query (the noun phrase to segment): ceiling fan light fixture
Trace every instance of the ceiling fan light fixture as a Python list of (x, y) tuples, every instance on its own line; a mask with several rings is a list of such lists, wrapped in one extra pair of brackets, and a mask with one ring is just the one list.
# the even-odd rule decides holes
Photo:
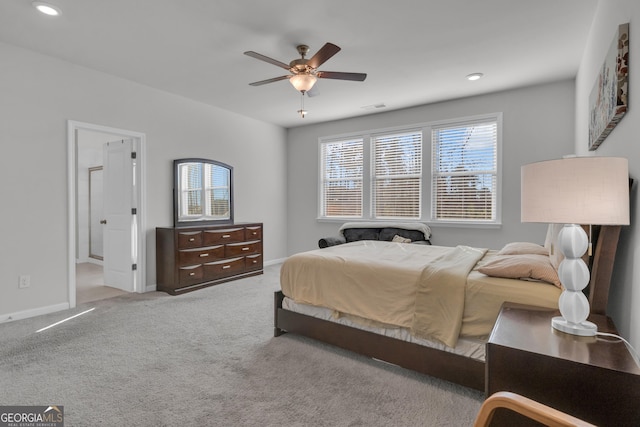
[(317, 80), (316, 76), (309, 74), (299, 74), (292, 76), (289, 80), (295, 89), (303, 93), (309, 91), (313, 87)]
[(61, 10), (57, 7), (51, 4), (45, 2), (35, 1), (31, 3), (38, 11), (44, 14), (51, 16), (57, 16), (61, 15)]

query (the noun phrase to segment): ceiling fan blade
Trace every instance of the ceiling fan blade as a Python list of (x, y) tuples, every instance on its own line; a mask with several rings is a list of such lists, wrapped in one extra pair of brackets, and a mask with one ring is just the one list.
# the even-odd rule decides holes
[(341, 80), (360, 81), (364, 81), (368, 75), (365, 73), (356, 73), (340, 72), (324, 71), (320, 71), (316, 73), (317, 78), (337, 79)]
[(258, 86), (278, 81), (288, 79), (292, 76), (290, 75), (284, 75), (286, 76), (282, 76), (264, 80), (251, 83), (249, 84), (252, 86)]
[(331, 43), (327, 43), (308, 61), (307, 65), (314, 69), (317, 68), (337, 53), (341, 50), (341, 48)]
[(314, 97), (319, 95), (320, 94), (317, 88), (317, 85), (314, 85), (311, 89), (305, 92), (305, 94), (309, 97)]
[(287, 70), (291, 69), (289, 65), (277, 60), (271, 58), (253, 51), (247, 51), (243, 53), (246, 55), (269, 63), (285, 69)]

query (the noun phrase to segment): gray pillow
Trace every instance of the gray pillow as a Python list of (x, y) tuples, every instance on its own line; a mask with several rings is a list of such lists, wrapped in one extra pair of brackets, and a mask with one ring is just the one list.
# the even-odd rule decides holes
[[(343, 230), (343, 234), (347, 242), (350, 242), (362, 240), (378, 240), (379, 236), (379, 228), (348, 228)], [(390, 237), (393, 238), (393, 236)]]
[(341, 236), (334, 236), (332, 237), (320, 238), (318, 244), (319, 248), (324, 248), (337, 245), (342, 244), (346, 242), (345, 238)]
[(380, 229), (379, 240), (391, 241), (395, 235), (410, 239), (412, 241), (418, 241), (425, 240), (424, 235), (421, 231), (415, 230), (410, 230), (399, 228), (393, 228), (389, 227)]

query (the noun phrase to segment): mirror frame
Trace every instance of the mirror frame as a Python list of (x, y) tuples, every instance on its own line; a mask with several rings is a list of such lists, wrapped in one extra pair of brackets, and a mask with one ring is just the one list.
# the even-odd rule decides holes
[[(234, 219), (233, 186), (233, 167), (224, 163), (214, 160), (199, 158), (184, 158), (173, 160), (173, 193), (174, 215), (174, 228), (185, 227), (191, 227), (207, 225), (216, 225), (233, 224)], [(209, 164), (227, 169), (229, 172), (229, 218), (217, 219), (180, 220), (180, 205), (179, 188), (182, 188), (179, 184), (180, 175), (179, 166), (185, 163), (198, 163)]]

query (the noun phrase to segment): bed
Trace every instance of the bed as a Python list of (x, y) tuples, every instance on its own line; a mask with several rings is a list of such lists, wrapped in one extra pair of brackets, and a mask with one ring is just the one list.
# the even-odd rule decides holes
[[(459, 246), (454, 248), (375, 241), (362, 241), (295, 254), (287, 259), (281, 268), (281, 290), (275, 293), (275, 337), (287, 332), (302, 335), (370, 357), (480, 390), (484, 390), (484, 346), (503, 302), (517, 302), (556, 309), (561, 288), (549, 274), (546, 264), (542, 270), (529, 268), (524, 280), (517, 278), (495, 277), (503, 275), (501, 270), (496, 273), (495, 266), (523, 255), (544, 263), (543, 257), (553, 267), (558, 260), (544, 253), (529, 254), (541, 246), (520, 242), (507, 245), (499, 251)], [(588, 292), (592, 313), (606, 314), (609, 286), (620, 230), (620, 226), (602, 226), (593, 230), (594, 252), (590, 266), (592, 273)], [(547, 234), (544, 250), (553, 246), (554, 232)]]

